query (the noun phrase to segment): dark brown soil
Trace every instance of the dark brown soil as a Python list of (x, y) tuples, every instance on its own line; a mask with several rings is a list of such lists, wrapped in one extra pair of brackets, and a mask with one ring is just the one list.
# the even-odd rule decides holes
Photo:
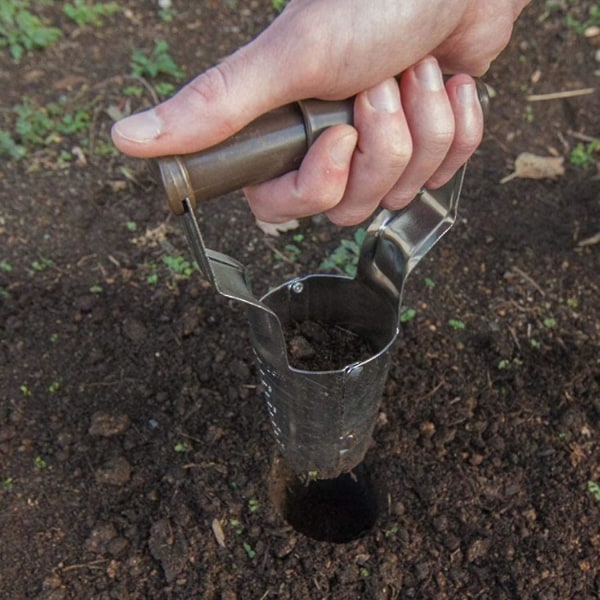
[(350, 364), (366, 360), (372, 356), (373, 352), (368, 343), (360, 335), (340, 326), (313, 321), (293, 322), (289, 328), (284, 329), (287, 345), (290, 366), (300, 370), (313, 371), (328, 371), (339, 370)]
[[(566, 24), (566, 15), (581, 22), (595, 2), (534, 3), (517, 27), (513, 42), (486, 78), (496, 92), (484, 142), (469, 166), (458, 223), (410, 276), (403, 303), (417, 312), (402, 325), (365, 469), (382, 499), (375, 526), (357, 540), (341, 544), (317, 541), (295, 530), (279, 513), (285, 504), (271, 500), (277, 454), (253, 358), (243, 307), (219, 297), (198, 274), (175, 273), (162, 259), (189, 255), (178, 221), (168, 216), (164, 198), (137, 161), (95, 151), (108, 141), (109, 107), (138, 109), (153, 102), (147, 90), (139, 99), (124, 96), (132, 48), (152, 50), (156, 40), (167, 40), (172, 58), (192, 76), (252, 37), (275, 15), (268, 0), (173, 2), (177, 14), (170, 23), (159, 19), (157, 4), (136, 0), (101, 28), (77, 27), (63, 16), (60, 2), (43, 6), (44, 15), (67, 32), (59, 42), (16, 63), (0, 48), (1, 128), (12, 127), (11, 108), (27, 96), (38, 107), (65, 97), (70, 104), (85, 102), (93, 113), (91, 132), (67, 134), (18, 162), (2, 157), (0, 172), (0, 598), (189, 599), (488, 599), (585, 600), (600, 597), (600, 460), (599, 276), (600, 186), (596, 164), (585, 169), (565, 160), (565, 174), (553, 181), (516, 179), (500, 186), (520, 151), (566, 156), (580, 141), (599, 136), (599, 92), (560, 100), (527, 102), (527, 94), (598, 87), (598, 36), (587, 38)], [(203, 206), (199, 216), (207, 244), (250, 265), (257, 295), (297, 275), (316, 272), (321, 261), (350, 233), (315, 217), (280, 238), (265, 238), (238, 193)], [(294, 520), (311, 522), (298, 503)], [(285, 254), (291, 243), (301, 252)]]

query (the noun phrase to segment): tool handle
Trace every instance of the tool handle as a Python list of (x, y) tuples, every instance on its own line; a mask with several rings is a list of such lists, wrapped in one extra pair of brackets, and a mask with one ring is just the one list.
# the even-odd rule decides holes
[[(218, 145), (196, 153), (158, 158), (149, 160), (151, 169), (166, 191), (170, 210), (178, 216), (184, 212), (183, 200), (187, 198), (193, 209), (198, 203), (245, 187), (263, 182), (298, 168), (309, 147), (326, 128), (339, 124), (353, 124), (353, 113), (354, 97), (340, 101), (323, 101), (311, 99), (289, 104), (262, 115), (239, 132)], [(478, 80), (479, 98), (485, 113), (489, 102), (485, 85)]]
[(203, 151), (191, 154), (165, 157), (149, 160), (150, 166), (166, 190), (170, 209), (175, 215), (184, 213), (183, 199), (188, 198), (193, 209), (200, 202), (252, 185), (263, 182), (298, 168), (309, 147), (326, 128), (338, 124), (353, 124), (353, 98), (342, 101), (328, 101), (308, 100), (287, 105), (265, 114), (225, 141)]

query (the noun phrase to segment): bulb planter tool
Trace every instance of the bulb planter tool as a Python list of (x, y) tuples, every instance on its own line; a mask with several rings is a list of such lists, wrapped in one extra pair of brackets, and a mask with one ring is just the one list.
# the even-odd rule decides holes
[[(266, 114), (223, 143), (200, 153), (154, 159), (150, 163), (164, 185), (171, 211), (181, 216), (189, 245), (202, 272), (220, 294), (246, 304), (252, 344), (258, 364), (273, 432), (284, 460), (297, 475), (328, 480), (351, 470), (362, 461), (369, 447), (391, 359), (391, 349), (399, 331), (400, 310), (404, 285), (408, 276), (422, 258), (455, 222), (465, 168), (461, 168), (447, 185), (433, 191), (422, 190), (408, 206), (399, 211), (381, 210), (369, 225), (360, 252), (356, 276), (313, 274), (288, 280), (259, 299), (253, 295), (245, 267), (233, 258), (205, 247), (195, 211), (197, 203), (246, 186), (268, 180), (298, 167), (309, 146), (325, 128), (340, 123), (352, 123), (353, 98), (341, 102), (306, 101), (286, 106)], [(365, 341), (372, 350), (371, 357), (348, 364), (337, 370), (307, 371), (290, 366), (284, 333), (292, 324), (313, 321), (351, 331)], [(478, 83), (480, 100), (485, 110), (488, 102), (484, 84)]]

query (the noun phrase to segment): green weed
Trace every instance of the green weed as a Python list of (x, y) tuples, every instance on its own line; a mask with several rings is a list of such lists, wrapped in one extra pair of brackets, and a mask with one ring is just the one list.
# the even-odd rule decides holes
[(96, 27), (101, 27), (104, 23), (104, 17), (111, 16), (123, 10), (116, 2), (96, 3), (91, 3), (85, 0), (74, 0), (73, 3), (67, 3), (64, 7), (64, 11), (66, 15), (80, 26), (89, 25)]
[(406, 323), (413, 319), (416, 315), (416, 310), (412, 308), (406, 308), (405, 310), (401, 312), (399, 319), (401, 323)]
[(185, 441), (178, 442), (174, 447), (175, 452), (182, 453), (188, 452), (192, 450), (192, 446), (190, 442), (187, 440), (183, 440)]
[(194, 265), (187, 260), (182, 256), (176, 256), (176, 257), (167, 255), (162, 257), (162, 261), (175, 276), (176, 278), (183, 279), (188, 279), (193, 273), (194, 269)]
[(274, 9), (280, 12), (284, 9), (287, 3), (287, 0), (271, 0), (271, 3)]
[(12, 265), (6, 261), (4, 260), (0, 260), (0, 271), (9, 272), (11, 272), (13, 269)]
[(47, 463), (44, 459), (39, 456), (36, 456), (34, 460), (34, 464), (37, 469), (39, 470), (43, 470), (47, 468)]
[(465, 329), (466, 326), (464, 322), (460, 320), (456, 319), (449, 319), (448, 324), (452, 329), (457, 330), (461, 330)]
[[(86, 108), (80, 108), (73, 111), (68, 110), (66, 97), (42, 107), (37, 106), (27, 97), (23, 97), (22, 102), (12, 107), (12, 112), (15, 116), (13, 126), (13, 131), (0, 130), (0, 154), (4, 154), (15, 160), (23, 158), (32, 150), (49, 146), (61, 142), (64, 136), (80, 133), (87, 132), (91, 125), (91, 114)], [(71, 160), (71, 154), (67, 152), (69, 160)]]
[(360, 254), (360, 249), (366, 234), (365, 228), (358, 228), (354, 233), (353, 238), (349, 240), (348, 239), (342, 240), (339, 246), (331, 253), (329, 257), (323, 260), (319, 268), (322, 270), (336, 270), (346, 274), (352, 277), (356, 275), (357, 266)]
[(57, 41), (63, 33), (58, 28), (47, 25), (44, 20), (30, 12), (31, 4), (28, 0), (3, 0), (0, 4), (0, 48), (4, 47), (8, 49), (13, 58), (18, 61), (26, 51), (37, 49), (43, 49)]
[(250, 544), (244, 541), (243, 546), (245, 551), (248, 556), (251, 560), (255, 558), (256, 554), (256, 553), (252, 548)]
[(569, 155), (569, 161), (572, 165), (585, 168), (586, 169), (595, 164), (600, 158), (600, 139), (595, 139), (587, 143), (580, 142), (572, 149)]
[(20, 160), (28, 153), (25, 147), (15, 142), (15, 141), (9, 131), (4, 130), (0, 130), (0, 155), (5, 155), (14, 160)]
[(3, 482), (2, 486), (5, 491), (10, 491), (13, 489), (14, 485), (14, 478), (12, 477), (6, 477), (3, 481)]
[(589, 9), (587, 17), (579, 19), (568, 12), (565, 17), (565, 24), (570, 28), (580, 35), (584, 34), (587, 29), (594, 26), (600, 26), (600, 4), (594, 4)]
[(501, 359), (498, 364), (498, 369), (501, 370), (509, 370), (509, 369), (521, 366), (523, 362), (520, 358), (516, 357), (511, 360), (507, 359)]
[(233, 518), (231, 519), (230, 519), (229, 523), (234, 530), (237, 535), (241, 535), (243, 533), (244, 529), (243, 525), (241, 523), (238, 519)]
[(593, 480), (589, 480), (587, 486), (589, 492), (593, 495), (596, 500), (600, 502), (600, 485), (594, 481)]
[(260, 506), (259, 500), (255, 499), (250, 499), (248, 502), (248, 507), (251, 513), (255, 513), (259, 510)]
[(44, 258), (39, 259), (41, 260), (34, 260), (31, 264), (32, 269), (37, 272), (41, 272), (50, 267), (54, 265), (54, 261), (50, 259)]
[(141, 77), (154, 78), (161, 74), (173, 77), (176, 81), (182, 79), (184, 75), (183, 71), (179, 68), (168, 53), (168, 44), (164, 41), (158, 41), (150, 55), (147, 55), (139, 49), (134, 49), (132, 54), (131, 63), (132, 73), (137, 76)]

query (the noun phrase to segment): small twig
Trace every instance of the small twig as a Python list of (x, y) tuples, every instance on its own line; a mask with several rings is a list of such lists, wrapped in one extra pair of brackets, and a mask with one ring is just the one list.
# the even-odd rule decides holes
[(269, 241), (265, 239), (264, 242), (267, 247), (276, 255), (276, 257), (291, 265), (295, 265), (295, 262), (287, 257), (287, 256), (278, 249)]
[(594, 142), (599, 138), (591, 136), (578, 132), (571, 130), (567, 130), (567, 134), (581, 141), (587, 142), (589, 143)]
[(544, 101), (562, 99), (576, 97), (580, 96), (589, 95), (595, 92), (595, 88), (583, 88), (576, 90), (568, 90), (557, 92), (542, 94), (537, 94), (529, 95), (525, 98), (529, 102)]
[(92, 569), (96, 568), (96, 569), (101, 567), (99, 566), (109, 561), (106, 559), (101, 559), (93, 561), (87, 563), (83, 563), (70, 565), (65, 567), (60, 570), (63, 572), (67, 572), (80, 569), (88, 568)]
[(578, 242), (578, 246), (581, 247), (596, 245), (596, 244), (600, 243), (600, 232), (599, 232), (594, 235), (584, 239)]
[(129, 74), (124, 77), (135, 80), (142, 84), (146, 89), (150, 95), (154, 103), (157, 104), (160, 102), (159, 98), (155, 90), (152, 86), (144, 77), (137, 75)]
[(512, 271), (521, 277), (539, 292), (541, 296), (545, 296), (545, 293), (541, 287), (526, 273), (517, 267), (513, 265)]

